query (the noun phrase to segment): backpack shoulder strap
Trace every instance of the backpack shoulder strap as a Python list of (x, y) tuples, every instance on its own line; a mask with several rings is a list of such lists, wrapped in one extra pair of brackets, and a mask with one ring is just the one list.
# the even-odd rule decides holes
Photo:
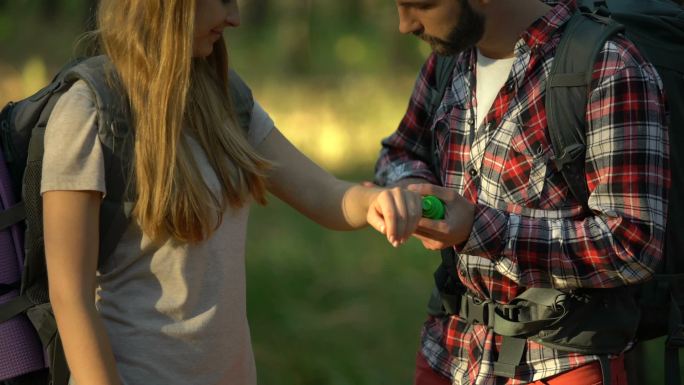
[[(440, 251), (442, 262), (434, 273), (435, 287), (428, 302), (428, 313), (432, 315), (451, 314), (457, 314), (460, 306), (461, 294), (465, 289), (454, 273), (456, 269), (456, 254), (454, 248), (447, 248)], [(430, 118), (434, 118), (449, 85), (456, 63), (456, 56), (447, 55), (437, 55), (435, 65), (435, 86), (428, 89), (426, 110)], [(441, 180), (439, 173), (439, 154), (436, 144), (435, 132), (431, 132), (431, 166), (436, 179)]]
[(251, 90), (238, 74), (234, 70), (230, 69), (228, 78), (229, 82), (229, 93), (236, 118), (238, 123), (246, 134), (249, 129), (254, 101)]
[(134, 181), (132, 177), (132, 166), (134, 137), (130, 119), (128, 103), (121, 89), (117, 74), (108, 58), (103, 55), (86, 59), (70, 69), (65, 75), (65, 81), (72, 83), (79, 79), (86, 82), (94, 94), (98, 117), (98, 136), (102, 144), (105, 170), (105, 181), (107, 188), (107, 194), (101, 204), (100, 221), (100, 246), (99, 261), (105, 260), (114, 250), (129, 223), (132, 214), (134, 198)]
[(588, 210), (588, 190), (584, 170), (586, 147), (586, 107), (592, 79), (593, 68), (598, 54), (608, 39), (622, 29), (621, 25), (591, 14), (579, 11), (568, 21), (557, 49), (546, 86), (546, 97), (545, 101), (548, 129), (555, 156), (554, 163), (566, 181), (573, 196)]
[[(434, 86), (428, 88), (426, 104), (426, 112), (428, 112), (428, 122), (434, 118), (445, 94), (446, 90), (449, 86), (451, 77), (456, 64), (456, 57), (449, 55), (436, 55), (435, 68), (434, 74), (435, 78)], [(439, 155), (435, 136), (435, 132), (431, 132), (430, 138), (430, 166), (435, 177), (441, 181), (441, 177), (439, 174)]]
[(435, 87), (430, 89), (428, 94), (429, 102), (427, 111), (429, 111), (431, 117), (434, 116), (440, 104), (449, 85), (456, 62), (456, 58), (453, 56), (437, 55), (435, 65)]

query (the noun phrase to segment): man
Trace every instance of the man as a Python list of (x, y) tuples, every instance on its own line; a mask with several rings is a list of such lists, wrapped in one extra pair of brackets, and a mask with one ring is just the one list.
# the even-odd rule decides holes
[[(630, 41), (620, 35), (610, 39), (596, 58), (586, 117), (586, 178), (589, 189), (588, 208), (574, 198), (561, 174), (554, 166), (544, 104), (545, 84), (565, 24), (578, 7), (574, 0), (551, 1), (529, 0), (397, 0), (400, 32), (413, 33), (431, 44), (435, 53), (455, 56), (456, 64), (437, 111), (429, 111), (428, 89), (436, 88), (436, 54), (430, 55), (419, 74), (407, 111), (396, 132), (383, 141), (383, 149), (376, 167), (376, 183), (405, 185), (424, 194), (435, 194), (447, 204), (445, 221), (421, 220), (416, 235), (429, 250), (452, 248), (456, 251), (454, 265), (449, 272), (475, 301), (506, 304), (529, 288), (553, 288), (567, 292), (574, 289), (623, 287), (649, 280), (661, 258), (670, 178), (665, 106), (660, 78)], [(606, 357), (557, 349), (526, 339), (520, 359), (511, 376), (495, 375), (497, 360), (504, 356), (503, 337), (481, 323), (470, 322), (458, 315), (431, 314), (423, 327), (417, 361), (415, 384), (599, 384), (606, 374), (613, 385), (626, 383), (622, 355)]]

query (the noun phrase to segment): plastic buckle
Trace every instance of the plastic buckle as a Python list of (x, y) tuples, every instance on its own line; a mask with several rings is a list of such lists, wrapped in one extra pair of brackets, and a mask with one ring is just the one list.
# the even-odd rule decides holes
[(489, 307), (490, 301), (480, 299), (471, 295), (466, 295), (467, 302), (466, 303), (466, 322), (470, 324), (480, 324), (486, 326), (491, 327), (490, 322), (490, 311)]

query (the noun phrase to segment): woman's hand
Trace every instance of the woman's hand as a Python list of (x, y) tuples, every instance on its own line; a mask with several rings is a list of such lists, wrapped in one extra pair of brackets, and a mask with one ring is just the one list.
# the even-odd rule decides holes
[(421, 194), (397, 187), (389, 189), (378, 189), (377, 194), (373, 197), (367, 212), (367, 220), (369, 224), (381, 233), (385, 235), (390, 243), (395, 247), (397, 247), (405, 242), (414, 232), (422, 215)]

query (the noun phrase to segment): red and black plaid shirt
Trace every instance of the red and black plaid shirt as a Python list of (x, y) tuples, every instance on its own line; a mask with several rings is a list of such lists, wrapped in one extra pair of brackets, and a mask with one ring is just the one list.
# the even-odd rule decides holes
[[(472, 49), (459, 54), (451, 84), (434, 116), (428, 110), (428, 91), (435, 81), (435, 55), (431, 56), (424, 65), (417, 80), (407, 112), (396, 132), (383, 141), (383, 149), (376, 168), (376, 181), (381, 184), (392, 184), (404, 178), (421, 178), (456, 190), (477, 206), (471, 236), (458, 250), (456, 274), (471, 293), (505, 304), (529, 287), (551, 287), (563, 290), (585, 287), (604, 288), (633, 284), (649, 279), (661, 258), (670, 178), (665, 105), (660, 79), (654, 69), (628, 40), (620, 36), (607, 41), (595, 65), (586, 116), (586, 178), (590, 193), (588, 204), (595, 216), (582, 217), (582, 205), (571, 194), (562, 176), (553, 166), (554, 153), (550, 143), (544, 102), (545, 84), (564, 25), (577, 8), (573, 0), (557, 2), (552, 10), (525, 31), (515, 47), (515, 60), (510, 75), (481, 126), (474, 128), (476, 50)], [(430, 318), (423, 327), (422, 352), (432, 367), (458, 384), (522, 384), (551, 376), (577, 367), (598, 357), (557, 351), (529, 340), (517, 378), (507, 380), (493, 376), (493, 365), (502, 339), (483, 325), (469, 325), (457, 316)], [(435, 178), (431, 162), (433, 136), (436, 142), (439, 178)]]

